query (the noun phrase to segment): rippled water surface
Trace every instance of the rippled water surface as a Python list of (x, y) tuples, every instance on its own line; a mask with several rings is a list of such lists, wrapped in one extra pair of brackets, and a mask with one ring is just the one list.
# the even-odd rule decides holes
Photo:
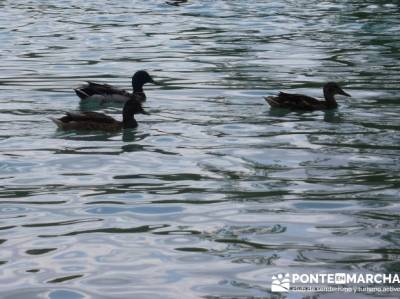
[[(62, 299), (99, 298), (270, 298), (271, 276), (276, 273), (322, 273), (326, 272), (389, 273), (399, 272), (399, 186), (400, 5), (398, 1), (380, 0), (318, 1), (314, 0), (234, 1), (84, 1), (0, 1), (0, 298), (39, 298)], [(94, 110), (106, 112), (120, 119), (121, 106), (82, 105), (72, 89), (86, 80), (106, 82), (128, 89), (133, 71), (147, 69), (161, 85), (146, 85), (148, 116), (138, 115), (138, 129), (115, 133), (58, 131), (48, 116), (61, 116), (64, 111)], [(323, 82), (338, 81), (353, 98), (338, 97), (340, 108), (330, 112), (290, 113), (270, 110), (262, 98), (282, 90), (320, 96)], [(345, 294), (318, 294), (322, 298), (344, 298)], [(289, 294), (288, 298), (303, 298), (302, 294)]]

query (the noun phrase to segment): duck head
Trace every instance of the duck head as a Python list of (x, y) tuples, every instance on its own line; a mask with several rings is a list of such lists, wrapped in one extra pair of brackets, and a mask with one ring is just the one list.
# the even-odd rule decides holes
[(132, 78), (132, 83), (133, 91), (136, 92), (143, 92), (143, 85), (147, 83), (151, 83), (156, 84), (156, 83), (150, 75), (146, 71), (142, 70), (140, 70), (135, 73)]
[(333, 82), (329, 82), (324, 85), (323, 90), (325, 98), (328, 99), (338, 94), (339, 95), (348, 96), (346, 97), (351, 97), (351, 95), (345, 92), (337, 83)]

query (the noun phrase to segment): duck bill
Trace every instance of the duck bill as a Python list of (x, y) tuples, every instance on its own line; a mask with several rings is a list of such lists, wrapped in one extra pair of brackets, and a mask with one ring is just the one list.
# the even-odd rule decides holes
[(142, 114), (149, 115), (151, 114), (149, 113), (143, 109), (139, 112)]
[(338, 94), (349, 97), (351, 97), (351, 95), (342, 90), (340, 90), (340, 92)]

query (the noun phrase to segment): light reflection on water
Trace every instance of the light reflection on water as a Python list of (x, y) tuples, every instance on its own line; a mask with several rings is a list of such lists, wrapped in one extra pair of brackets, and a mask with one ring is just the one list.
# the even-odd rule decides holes
[[(159, 1), (112, 3), (83, 2), (70, 0), (47, 4), (38, 1), (0, 2), (0, 90), (0, 285), (3, 298), (180, 298), (227, 298), (268, 297), (271, 275), (281, 272), (398, 272), (399, 127), (398, 83), (399, 79), (399, 5), (394, 1), (341, 1), (333, 3), (316, 1)], [(146, 87), (150, 116), (138, 115), (139, 129), (115, 133), (82, 133), (58, 131), (48, 118), (70, 110), (99, 110), (120, 117), (120, 107), (81, 104), (71, 89), (86, 80), (98, 80), (130, 89), (130, 74), (139, 69), (147, 69), (162, 85)], [(295, 113), (269, 110), (262, 97), (284, 90), (320, 96), (325, 81), (339, 81), (353, 98), (339, 98), (340, 109), (329, 112)]]

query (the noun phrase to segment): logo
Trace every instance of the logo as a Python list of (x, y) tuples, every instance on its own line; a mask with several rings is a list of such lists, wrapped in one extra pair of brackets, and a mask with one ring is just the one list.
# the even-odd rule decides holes
[(346, 274), (344, 273), (335, 273), (335, 284), (339, 285), (340, 284), (346, 284), (347, 280), (346, 282)]
[(272, 278), (271, 291), (274, 292), (289, 292), (290, 288), (290, 278), (288, 273), (287, 272), (284, 276), (283, 274), (273, 275)]
[(285, 293), (290, 292), (344, 292), (348, 293), (369, 292), (400, 292), (400, 273), (291, 273), (281, 274), (272, 275), (271, 291)]

